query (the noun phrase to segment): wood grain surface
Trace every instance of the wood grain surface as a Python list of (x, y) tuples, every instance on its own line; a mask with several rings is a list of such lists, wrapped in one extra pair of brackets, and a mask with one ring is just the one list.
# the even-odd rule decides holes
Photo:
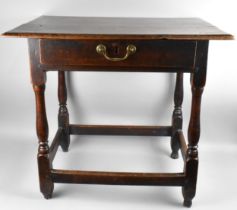
[(233, 36), (202, 20), (197, 18), (128, 18), (84, 17), (74, 17), (52, 16), (42, 16), (3, 34), (3, 36), (7, 36), (31, 38), (63, 39), (129, 39), (127, 38), (136, 39), (169, 39), (200, 40), (228, 40), (233, 39)]

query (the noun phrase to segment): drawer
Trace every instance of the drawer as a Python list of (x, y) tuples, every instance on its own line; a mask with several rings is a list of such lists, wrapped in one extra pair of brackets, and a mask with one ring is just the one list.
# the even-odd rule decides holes
[[(181, 68), (192, 69), (194, 64), (195, 51), (196, 47), (196, 41), (158, 40), (101, 40), (103, 41), (95, 40), (41, 40), (40, 42), (40, 63), (44, 65), (58, 66), (82, 68), (90, 69), (91, 68), (116, 68), (120, 69), (127, 68), (146, 68), (150, 69), (163, 68)], [(103, 45), (104, 54), (97, 53), (98, 45)], [(132, 46), (134, 48), (129, 48), (134, 51), (129, 51), (128, 46)]]

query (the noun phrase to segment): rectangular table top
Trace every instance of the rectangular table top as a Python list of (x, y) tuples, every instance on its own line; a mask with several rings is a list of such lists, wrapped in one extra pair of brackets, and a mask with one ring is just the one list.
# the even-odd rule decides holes
[(62, 39), (125, 39), (129, 38), (134, 39), (168, 39), (172, 40), (176, 39), (189, 40), (228, 40), (233, 39), (232, 35), (224, 32), (212, 25), (198, 18), (127, 18), (93, 17), (66, 17), (60, 16), (41, 16), (34, 20), (20, 26), (3, 34), (5, 36), (31, 38)]

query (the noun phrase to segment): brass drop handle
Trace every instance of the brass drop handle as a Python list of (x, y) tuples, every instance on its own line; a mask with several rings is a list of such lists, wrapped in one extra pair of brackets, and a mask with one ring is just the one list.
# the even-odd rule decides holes
[(120, 58), (116, 57), (109, 57), (107, 54), (107, 50), (105, 45), (101, 44), (98, 44), (100, 45), (97, 45), (96, 50), (97, 53), (104, 56), (107, 60), (112, 61), (121, 61), (126, 60), (129, 56), (130, 55), (134, 54), (136, 51), (136, 46), (132, 45), (131, 44), (127, 46), (126, 51), (126, 52), (125, 56)]

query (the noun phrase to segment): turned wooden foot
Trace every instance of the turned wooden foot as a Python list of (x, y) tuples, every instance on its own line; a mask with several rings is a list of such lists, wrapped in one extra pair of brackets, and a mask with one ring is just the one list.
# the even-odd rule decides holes
[(177, 139), (174, 137), (172, 137), (171, 140), (171, 147), (172, 151), (170, 157), (173, 159), (178, 159), (179, 158), (179, 154), (178, 153), (180, 148), (179, 144), (178, 139)]
[(171, 147), (172, 151), (171, 156), (172, 159), (177, 159), (179, 158), (179, 154), (178, 153), (180, 148), (178, 133), (177, 131), (171, 138)]
[(60, 145), (62, 149), (64, 152), (68, 152), (70, 144), (70, 135), (66, 133), (63, 129), (63, 133), (61, 139), (62, 137)]
[(192, 200), (184, 200), (183, 205), (185, 207), (189, 207), (189, 209), (192, 205)]
[(51, 198), (52, 198), (53, 192), (51, 193), (45, 193), (43, 194), (45, 199), (47, 199), (47, 200)]
[(172, 151), (171, 155), (170, 155), (172, 159), (178, 159), (179, 157), (178, 151), (176, 152), (177, 151)]

